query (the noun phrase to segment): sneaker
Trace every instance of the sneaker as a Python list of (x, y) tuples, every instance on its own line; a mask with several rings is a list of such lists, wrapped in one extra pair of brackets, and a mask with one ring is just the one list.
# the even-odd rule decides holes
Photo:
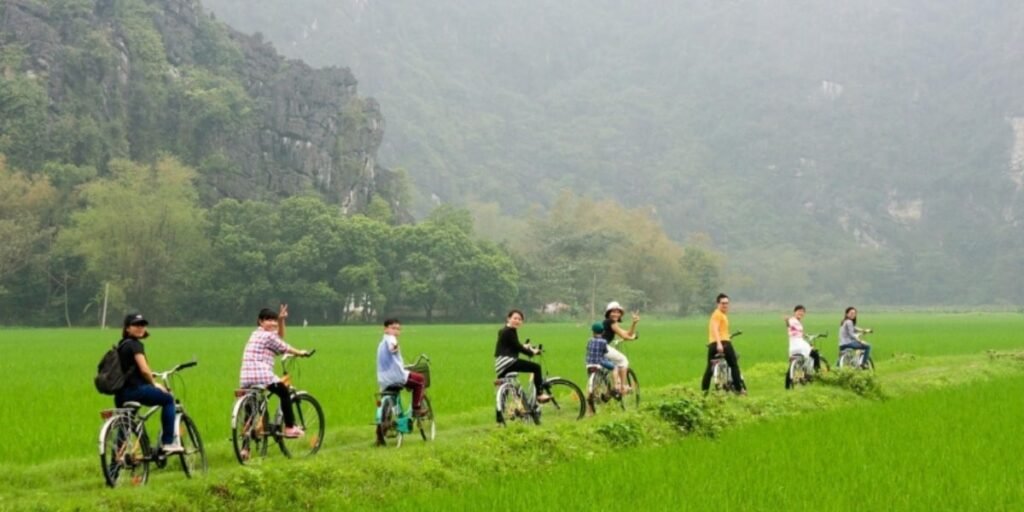
[(171, 444), (164, 444), (160, 447), (164, 454), (177, 454), (184, 453), (185, 451), (184, 447), (179, 443), (176, 442)]
[(283, 437), (292, 439), (301, 437), (305, 434), (301, 427), (294, 426), (292, 427), (286, 427), (282, 433)]

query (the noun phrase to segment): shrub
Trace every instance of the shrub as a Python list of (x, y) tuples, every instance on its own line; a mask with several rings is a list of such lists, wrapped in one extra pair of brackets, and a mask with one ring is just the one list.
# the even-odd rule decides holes
[(602, 425), (597, 428), (596, 432), (604, 437), (609, 441), (618, 445), (633, 446), (638, 445), (644, 438), (643, 432), (639, 425), (633, 421), (625, 421), (621, 422), (613, 422)]
[(816, 377), (816, 381), (826, 385), (836, 386), (853, 392), (865, 398), (881, 400), (886, 398), (879, 381), (873, 372), (854, 369), (849, 369), (844, 368), (822, 374)]

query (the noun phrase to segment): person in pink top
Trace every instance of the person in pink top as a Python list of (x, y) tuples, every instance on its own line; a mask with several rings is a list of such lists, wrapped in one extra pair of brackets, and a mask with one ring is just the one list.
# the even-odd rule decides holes
[(295, 418), (288, 386), (274, 372), (274, 363), (276, 355), (289, 354), (300, 356), (309, 356), (309, 351), (295, 349), (284, 341), (285, 329), (285, 321), (288, 315), (287, 306), (283, 304), (277, 313), (266, 307), (258, 313), (258, 328), (251, 335), (244, 349), (240, 374), (240, 387), (245, 388), (256, 386), (264, 386), (280, 399), (285, 428), (283, 432), (285, 438), (300, 438), (304, 433), (300, 427), (295, 426)]

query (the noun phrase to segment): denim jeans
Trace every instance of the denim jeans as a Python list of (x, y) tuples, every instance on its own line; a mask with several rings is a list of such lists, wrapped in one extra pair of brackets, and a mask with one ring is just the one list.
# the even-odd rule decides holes
[(863, 343), (855, 342), (856, 343), (851, 343), (840, 345), (840, 351), (847, 349), (859, 350), (863, 350), (863, 355), (861, 361), (859, 361), (859, 364), (865, 364), (870, 355), (871, 346)]
[(123, 403), (129, 401), (138, 402), (144, 406), (162, 406), (161, 421), (162, 433), (161, 444), (173, 444), (174, 440), (176, 408), (173, 395), (163, 391), (150, 384), (146, 384), (141, 386), (123, 389), (115, 394), (115, 407), (122, 407)]

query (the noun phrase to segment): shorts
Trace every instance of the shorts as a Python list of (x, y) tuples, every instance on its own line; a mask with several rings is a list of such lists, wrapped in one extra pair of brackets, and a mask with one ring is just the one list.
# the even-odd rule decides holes
[(629, 366), (629, 362), (626, 356), (613, 347), (609, 346), (606, 356), (607, 359), (618, 368), (625, 368)]

